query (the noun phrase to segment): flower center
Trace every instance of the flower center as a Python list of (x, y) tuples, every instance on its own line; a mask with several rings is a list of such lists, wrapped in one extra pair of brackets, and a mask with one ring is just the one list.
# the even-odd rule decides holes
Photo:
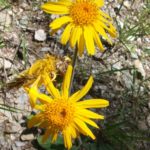
[(75, 109), (73, 104), (65, 100), (55, 100), (49, 104), (46, 104), (44, 113), (44, 117), (46, 121), (47, 121), (51, 128), (58, 130), (56, 131), (61, 131), (66, 127), (73, 121)]
[(86, 2), (86, 0), (82, 2), (76, 2), (73, 4), (72, 5), (70, 8), (70, 16), (71, 16), (73, 20), (76, 25), (88, 25), (92, 23), (97, 17), (98, 13), (98, 9), (97, 5), (93, 2), (89, 0), (89, 1), (87, 0)]

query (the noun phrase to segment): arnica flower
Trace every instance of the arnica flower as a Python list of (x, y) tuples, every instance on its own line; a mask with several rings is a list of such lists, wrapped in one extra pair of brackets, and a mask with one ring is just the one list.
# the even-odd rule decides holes
[[(39, 76), (45, 73), (49, 74), (50, 77), (52, 81), (56, 78), (57, 72), (56, 65), (57, 61), (58, 61), (56, 57), (48, 54), (42, 59), (36, 60), (29, 69), (25, 70), (24, 72), (20, 74), (20, 78), (26, 77), (27, 79), (25, 84), (24, 82), (24, 87), (26, 87), (34, 83)], [(42, 81), (40, 83), (39, 81), (39, 86), (40, 86)]]
[[(57, 139), (58, 135), (62, 135), (64, 139), (64, 144), (67, 149), (70, 149), (72, 146), (72, 139), (74, 139), (78, 137), (80, 132), (81, 133), (92, 138), (92, 139), (96, 139), (94, 135), (87, 125), (87, 124), (92, 126), (96, 128), (99, 128), (97, 124), (92, 120), (95, 119), (104, 119), (104, 116), (98, 114), (88, 109), (91, 108), (99, 108), (106, 107), (110, 104), (107, 100), (101, 99), (90, 99), (81, 101), (81, 98), (88, 92), (92, 85), (93, 81), (93, 77), (91, 76), (84, 87), (82, 89), (71, 95), (69, 93), (70, 84), (72, 72), (72, 67), (73, 66), (69, 65), (66, 72), (62, 85), (61, 91), (60, 91), (56, 88), (51, 80), (47, 74), (45, 74), (38, 78), (35, 82), (32, 87), (28, 89), (28, 91), (29, 97), (31, 102), (32, 100), (34, 104), (36, 100), (37, 102), (34, 106), (34, 108), (38, 110), (39, 113), (38, 113), (34, 116), (28, 122), (28, 127), (30, 128), (34, 126), (38, 126), (42, 128), (46, 129), (44, 136), (43, 134), (42, 142), (45, 142), (50, 136), (51, 138), (51, 142), (55, 142)], [(51, 97), (42, 93), (39, 92), (37, 86), (40, 79), (41, 78), (43, 78), (44, 84)]]
[(50, 29), (51, 27), (52, 31), (56, 31), (62, 27), (64, 26), (65, 28), (63, 34), (62, 32), (61, 40), (61, 44), (65, 44), (69, 41), (72, 48), (76, 45), (78, 46), (78, 50), (80, 57), (83, 53), (85, 45), (89, 55), (94, 55), (95, 53), (95, 43), (102, 52), (104, 49), (100, 37), (101, 37), (106, 40), (111, 44), (113, 44), (112, 43), (107, 33), (109, 33), (111, 37), (116, 37), (116, 30), (114, 26), (112, 25), (110, 16), (105, 13), (100, 9), (104, 4), (104, 0), (60, 0), (56, 2), (48, 2), (44, 4), (43, 4), (41, 8), (47, 13), (52, 14), (56, 14), (60, 15), (60, 17), (56, 19), (50, 24)]
[[(72, 63), (70, 58), (66, 56), (62, 57), (58, 57), (51, 55), (47, 54), (43, 59), (36, 60), (29, 69), (26, 70), (22, 73), (20, 75), (18, 79), (21, 78), (19, 79), (24, 79), (25, 83), (24, 81), (24, 87), (26, 87), (34, 83), (35, 80), (41, 75), (46, 73), (49, 74), (50, 77), (52, 81), (54, 81), (57, 75), (58, 74), (62, 74), (63, 76), (64, 72), (66, 72), (68, 64)], [(39, 87), (42, 83), (42, 79), (39, 83)]]

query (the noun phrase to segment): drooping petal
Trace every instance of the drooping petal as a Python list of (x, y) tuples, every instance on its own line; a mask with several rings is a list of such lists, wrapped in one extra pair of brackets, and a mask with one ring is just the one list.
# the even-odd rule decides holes
[(44, 83), (45, 86), (48, 92), (55, 98), (59, 98), (60, 96), (59, 90), (56, 88), (55, 87), (50, 78), (48, 75), (49, 74), (46, 74), (42, 75), (42, 76)]
[(109, 106), (109, 101), (102, 99), (90, 99), (88, 100), (84, 100), (76, 103), (77, 106), (83, 108), (101, 108)]
[(28, 122), (28, 128), (30, 128), (42, 122), (42, 113), (40, 113), (36, 115), (31, 118)]
[(94, 23), (93, 21), (93, 25), (96, 31), (103, 37), (111, 44), (112, 44), (111, 40), (110, 40), (105, 31), (101, 26), (99, 23), (99, 21), (95, 21)]
[(91, 26), (84, 26), (84, 37), (87, 50), (89, 55), (94, 55), (95, 53), (95, 49), (93, 37), (93, 31)]
[(78, 115), (78, 119), (79, 119), (88, 124), (96, 128), (99, 128), (97, 124), (93, 121), (85, 117), (79, 116)]
[(64, 32), (62, 34), (61, 39), (61, 43), (65, 45), (68, 41), (70, 37), (71, 29), (75, 26), (71, 23), (69, 23), (64, 30)]
[(66, 72), (63, 82), (62, 87), (62, 96), (68, 98), (69, 93), (70, 83), (72, 75), (72, 67), (73, 66), (69, 65)]
[(101, 41), (99, 35), (95, 32), (97, 31), (93, 31), (93, 36), (95, 43), (96, 43), (100, 50), (101, 51), (103, 52), (104, 50), (104, 48)]
[(57, 140), (58, 134), (57, 132), (53, 132), (55, 133), (51, 134), (52, 139), (51, 142), (53, 143)]
[(95, 137), (93, 133), (91, 131), (83, 121), (77, 118), (74, 119), (74, 120), (78, 127), (82, 129), (85, 133), (93, 139), (95, 139)]
[(39, 94), (38, 89), (38, 85), (41, 79), (41, 76), (39, 76), (36, 81), (32, 84), (31, 88), (28, 89), (27, 87), (26, 90), (28, 93), (29, 97), (29, 101), (32, 108), (34, 108), (35, 105), (38, 97), (38, 92)]
[(70, 131), (66, 129), (66, 130), (63, 131), (64, 143), (64, 144), (67, 149), (70, 149), (72, 147), (72, 143), (71, 138)]
[(79, 108), (76, 112), (77, 117), (79, 115), (80, 115), (84, 117), (96, 119), (104, 119), (104, 116), (98, 114), (89, 110), (85, 109), (83, 109), (79, 107)]
[(56, 19), (51, 23), (50, 24), (50, 28), (53, 30), (60, 28), (67, 23), (72, 21), (72, 18), (68, 16), (63, 16), (61, 17)]
[(82, 33), (78, 41), (78, 51), (80, 56), (82, 56), (84, 49), (85, 45), (84, 34)]
[(42, 10), (46, 12), (46, 13), (55, 14), (68, 14), (69, 12), (69, 10), (67, 6), (58, 2), (48, 2), (46, 3), (41, 6)]
[(44, 94), (40, 93), (37, 95), (39, 101), (44, 104), (47, 103), (48, 103), (52, 102), (52, 98), (49, 98), (51, 97)]
[(70, 43), (71, 47), (73, 48), (79, 39), (82, 33), (82, 28), (79, 26), (75, 26), (72, 30), (71, 34)]
[(89, 90), (91, 87), (93, 83), (93, 78), (91, 75), (85, 86), (79, 91), (73, 94), (69, 99), (72, 101), (77, 101), (81, 99)]

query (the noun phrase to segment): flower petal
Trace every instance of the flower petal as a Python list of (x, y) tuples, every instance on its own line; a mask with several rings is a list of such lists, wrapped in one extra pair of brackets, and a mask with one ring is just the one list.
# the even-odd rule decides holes
[(65, 96), (63, 97), (68, 98), (69, 93), (70, 83), (72, 76), (72, 67), (73, 66), (69, 65), (66, 72), (63, 82), (62, 87), (62, 96)]
[(104, 6), (104, 0), (94, 0), (94, 2), (98, 5), (96, 6), (100, 7)]
[(79, 39), (82, 33), (82, 28), (79, 26), (75, 26), (72, 30), (71, 34), (70, 43), (71, 47), (73, 48)]
[(70, 37), (71, 29), (75, 26), (71, 23), (69, 23), (64, 30), (64, 32), (62, 34), (61, 39), (61, 43), (65, 45), (68, 41)]
[(65, 148), (70, 149), (72, 147), (72, 143), (71, 138), (70, 131), (66, 129), (66, 130), (63, 131), (64, 142)]
[(91, 131), (83, 121), (77, 118), (74, 119), (74, 120), (78, 127), (82, 130), (89, 136), (93, 139), (95, 139), (95, 137), (93, 133)]
[(86, 84), (83, 88), (72, 95), (69, 99), (72, 101), (79, 101), (90, 89), (93, 83), (93, 78), (91, 75), (90, 77)]
[(83, 108), (101, 108), (109, 106), (109, 101), (102, 99), (91, 99), (89, 100), (84, 100), (76, 103), (77, 106)]
[(46, 74), (42, 75), (42, 76), (44, 83), (45, 86), (48, 92), (55, 98), (59, 98), (60, 96), (59, 90), (56, 88), (55, 87), (50, 78), (48, 75), (49, 74), (44, 73)]
[(42, 118), (42, 113), (40, 113), (34, 116), (27, 122), (28, 128), (30, 128), (42, 122), (43, 121)]
[(93, 121), (85, 117), (79, 116), (77, 117), (84, 122), (85, 122), (90, 125), (96, 128), (99, 128), (97, 124)]
[(38, 85), (41, 79), (41, 76), (39, 76), (36, 81), (32, 84), (31, 88), (25, 88), (28, 93), (29, 97), (29, 101), (32, 108), (35, 108), (33, 107), (37, 104), (36, 103), (38, 96)]
[(93, 21), (93, 25), (96, 31), (103, 37), (111, 44), (112, 44), (111, 40), (110, 40), (105, 31), (101, 26), (99, 21), (95, 21), (94, 23)]
[(84, 50), (85, 42), (84, 38), (84, 34), (82, 33), (78, 41), (78, 51), (80, 56), (82, 56)]
[(104, 51), (104, 48), (101, 41), (99, 35), (95, 32), (97, 31), (93, 31), (93, 36), (94, 40), (98, 46), (101, 51)]
[(104, 119), (104, 116), (98, 114), (89, 110), (85, 109), (83, 109), (79, 107), (79, 108), (76, 113), (77, 117), (79, 115), (84, 117), (96, 119)]
[(53, 31), (54, 30), (60, 28), (67, 23), (72, 21), (72, 18), (68, 16), (62, 16), (62, 17), (55, 19), (50, 25), (50, 29), (51, 27)]
[(88, 54), (93, 55), (95, 54), (95, 49), (93, 37), (93, 31), (91, 26), (84, 26), (84, 37), (86, 46), (88, 53)]
[[(48, 2), (46, 3), (41, 6), (42, 10), (46, 12), (46, 13), (55, 14), (68, 14), (69, 12), (68, 6), (66, 6), (65, 5), (58, 2)], [(67, 3), (65, 4), (67, 5)]]

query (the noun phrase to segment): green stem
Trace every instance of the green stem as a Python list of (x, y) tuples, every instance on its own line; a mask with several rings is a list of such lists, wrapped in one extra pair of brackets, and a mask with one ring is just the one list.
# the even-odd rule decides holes
[(70, 93), (71, 93), (73, 81), (74, 77), (75, 67), (77, 59), (78, 49), (76, 45), (74, 53), (72, 60), (72, 67), (73, 67), (71, 79), (70, 86)]

